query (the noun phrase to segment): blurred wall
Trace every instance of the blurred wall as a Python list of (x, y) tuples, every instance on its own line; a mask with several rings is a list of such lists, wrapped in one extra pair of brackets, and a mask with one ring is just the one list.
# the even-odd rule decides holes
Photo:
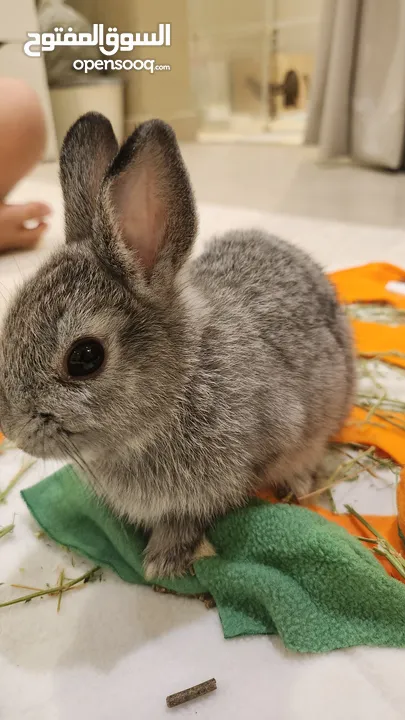
[(116, 26), (120, 32), (155, 31), (159, 23), (171, 22), (171, 47), (139, 48), (136, 53), (124, 53), (127, 58), (154, 58), (158, 64), (171, 66), (171, 70), (151, 74), (145, 71), (125, 71), (121, 73), (126, 85), (125, 102), (126, 133), (130, 133), (136, 124), (149, 117), (159, 117), (170, 123), (175, 129), (180, 140), (195, 140), (197, 129), (197, 119), (190, 75), (188, 8), (188, 0), (146, 0), (69, 0), (71, 6), (83, 14), (92, 22), (102, 22), (106, 26)]
[[(223, 124), (230, 112), (245, 113), (255, 115), (262, 114), (267, 102), (263, 103), (262, 88), (270, 83), (282, 83), (287, 70), (294, 69), (300, 77), (299, 108), (305, 107), (307, 99), (319, 29), (322, 0), (189, 0), (189, 18), (192, 55), (193, 78), (201, 116), (211, 124)], [(281, 96), (276, 103), (281, 108), (282, 101)]]
[(193, 35), (210, 40), (212, 53), (217, 57), (236, 57), (249, 50), (256, 55), (258, 51), (258, 47), (264, 35), (265, 23), (272, 25), (273, 20), (289, 26), (280, 28), (278, 35), (278, 48), (281, 52), (292, 53), (300, 53), (313, 52), (316, 44), (318, 28), (318, 21), (321, 12), (322, 0), (189, 0), (190, 25)]
[(297, 53), (302, 54), (306, 53), (310, 54), (315, 53), (316, 49), (319, 30), (319, 24), (323, 0), (278, 0), (277, 7), (277, 18), (280, 23), (287, 23), (301, 18), (305, 23), (282, 28), (279, 33), (279, 51), (285, 53)]

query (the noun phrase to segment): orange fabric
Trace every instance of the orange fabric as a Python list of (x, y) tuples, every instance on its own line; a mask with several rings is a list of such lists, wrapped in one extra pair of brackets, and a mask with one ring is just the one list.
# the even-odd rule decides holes
[[(405, 273), (401, 268), (385, 263), (372, 263), (366, 265), (332, 273), (329, 277), (336, 289), (340, 301), (345, 304), (360, 302), (374, 302), (387, 303), (399, 309), (405, 309), (405, 296), (385, 289), (389, 281), (405, 282)], [(366, 353), (390, 351), (394, 350), (405, 353), (405, 333), (403, 327), (390, 327), (382, 324), (352, 320), (356, 347), (359, 354)], [(388, 356), (383, 359), (392, 364), (405, 368), (405, 359)]]
[[(338, 442), (344, 444), (356, 443), (373, 446), (373, 445), (384, 452), (400, 465), (405, 465), (405, 431), (393, 426), (380, 417), (372, 417), (369, 423), (364, 422), (369, 411), (356, 406), (352, 408), (351, 413), (345, 425), (339, 433), (333, 439), (334, 442)], [(395, 418), (405, 424), (405, 414), (391, 412), (390, 417)]]
[(386, 302), (398, 308), (405, 308), (405, 296), (386, 290), (386, 286), (388, 282), (393, 281), (400, 282), (405, 280), (405, 272), (401, 269), (395, 266), (385, 263), (373, 263), (332, 273), (328, 276), (336, 288), (338, 296), (341, 302), (345, 304), (360, 302)]
[(405, 470), (403, 469), (401, 473), (400, 480), (397, 487), (397, 502), (398, 520), (398, 524), (402, 534), (405, 536)]
[[(354, 339), (356, 348), (359, 355), (374, 353), (381, 353), (394, 351), (398, 351), (405, 354), (405, 334), (403, 326), (392, 327), (384, 325), (380, 323), (365, 322), (357, 320), (352, 320), (351, 323), (354, 334)], [(397, 357), (389, 354), (381, 359), (387, 362), (405, 368), (405, 358)]]
[[(405, 296), (385, 290), (389, 281), (405, 281), (405, 272), (398, 267), (385, 263), (372, 263), (365, 265), (333, 273), (329, 276), (336, 288), (340, 302), (347, 304), (359, 302), (373, 302), (388, 303), (398, 308), (405, 308)], [(355, 406), (343, 428), (333, 440), (345, 444), (356, 443), (374, 446), (401, 466), (405, 465), (405, 432), (373, 414), (369, 422), (365, 423), (368, 411)], [(382, 353), (393, 350), (405, 353), (405, 330), (402, 326), (392, 327), (381, 324), (353, 320), (352, 324), (357, 351), (359, 355), (363, 353)], [(404, 547), (398, 533), (398, 524), (405, 537), (405, 468), (403, 467), (397, 490), (397, 500), (398, 516), (364, 516), (377, 531), (386, 538), (397, 551), (404, 554)], [(309, 508), (331, 521), (345, 528), (352, 536), (373, 537), (371, 533), (355, 518), (347, 514), (340, 515), (311, 504)], [(376, 556), (390, 575), (402, 580), (390, 563), (380, 556)], [(263, 491), (257, 494), (261, 499), (271, 502), (278, 502), (272, 491)], [(386, 356), (383, 360), (405, 368), (405, 359)], [(405, 414), (391, 412), (390, 417), (405, 424)]]

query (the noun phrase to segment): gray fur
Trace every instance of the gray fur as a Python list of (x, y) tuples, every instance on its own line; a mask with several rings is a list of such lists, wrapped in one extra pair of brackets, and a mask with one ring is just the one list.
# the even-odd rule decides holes
[[(57, 252), (22, 289), (7, 315), (0, 343), (0, 418), (5, 435), (34, 456), (72, 459), (82, 470), (98, 495), (105, 499), (115, 513), (144, 527), (151, 534), (145, 560), (148, 577), (182, 574), (197, 555), (205, 554), (204, 533), (217, 516), (245, 503), (250, 493), (266, 484), (276, 489), (287, 486), (298, 496), (309, 491), (328, 438), (339, 430), (350, 408), (355, 380), (351, 333), (333, 289), (319, 267), (301, 249), (259, 230), (236, 231), (214, 240), (203, 255), (193, 260), (188, 257), (197, 227), (192, 190), (172, 131), (161, 121), (151, 121), (139, 127), (109, 165), (96, 198), (92, 196), (78, 221), (75, 192), (85, 195), (75, 163), (86, 155), (93, 164), (109, 155), (110, 131), (100, 132), (100, 116), (80, 119), (81, 133), (71, 130), (61, 159), (67, 228), (87, 228), (80, 238)], [(104, 341), (107, 357), (105, 369), (95, 377), (77, 382), (66, 377), (62, 362), (73, 341), (91, 335)], [(139, 183), (145, 182), (145, 217), (139, 199)], [(91, 130), (95, 121), (98, 128), (96, 154)], [(149, 254), (145, 238), (156, 244)], [(106, 147), (99, 147), (102, 136), (106, 137)], [(77, 147), (78, 136), (87, 146)]]
[[(118, 150), (118, 144), (110, 123), (103, 115), (96, 113), (88, 113), (80, 118), (69, 130), (62, 144), (60, 162), (60, 180), (65, 202), (65, 227), (66, 243), (73, 242), (90, 235), (92, 228), (96, 200), (98, 191), (108, 166), (116, 155)], [(75, 148), (75, 163), (70, 162), (72, 144)]]

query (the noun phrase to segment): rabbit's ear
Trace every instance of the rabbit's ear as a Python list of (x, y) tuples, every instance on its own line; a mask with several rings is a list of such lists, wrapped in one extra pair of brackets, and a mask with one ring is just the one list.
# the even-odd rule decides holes
[(173, 130), (161, 120), (150, 120), (140, 125), (123, 145), (107, 172), (99, 197), (97, 213), (101, 232), (94, 232), (94, 242), (99, 243), (102, 237), (104, 260), (116, 267), (122, 265), (127, 272), (140, 272), (147, 280), (157, 276), (166, 282), (170, 282), (189, 254), (198, 227), (193, 194), (187, 172)]
[(118, 151), (118, 145), (111, 124), (108, 119), (99, 113), (89, 112), (78, 119), (70, 128), (65, 138), (61, 149), (60, 160), (60, 178), (64, 200), (65, 214), (65, 226), (66, 242), (73, 242), (90, 237), (94, 216), (97, 196), (104, 176), (109, 165)]

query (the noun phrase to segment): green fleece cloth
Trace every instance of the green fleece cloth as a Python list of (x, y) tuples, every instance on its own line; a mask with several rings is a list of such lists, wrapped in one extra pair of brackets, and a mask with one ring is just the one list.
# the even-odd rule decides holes
[[(215, 599), (226, 638), (257, 634), (279, 634), (287, 648), (301, 652), (322, 652), (359, 645), (405, 647), (405, 586), (388, 575), (370, 551), (343, 529), (309, 510), (295, 506), (256, 501), (220, 520), (208, 535), (218, 556), (195, 562), (195, 576), (158, 583), (185, 595), (209, 591)], [(45, 532), (56, 541), (113, 570), (126, 582), (148, 584), (143, 577), (142, 558), (145, 542), (143, 534), (134, 527), (115, 518), (83, 485), (71, 467), (65, 468), (21, 493), (31, 512)]]

